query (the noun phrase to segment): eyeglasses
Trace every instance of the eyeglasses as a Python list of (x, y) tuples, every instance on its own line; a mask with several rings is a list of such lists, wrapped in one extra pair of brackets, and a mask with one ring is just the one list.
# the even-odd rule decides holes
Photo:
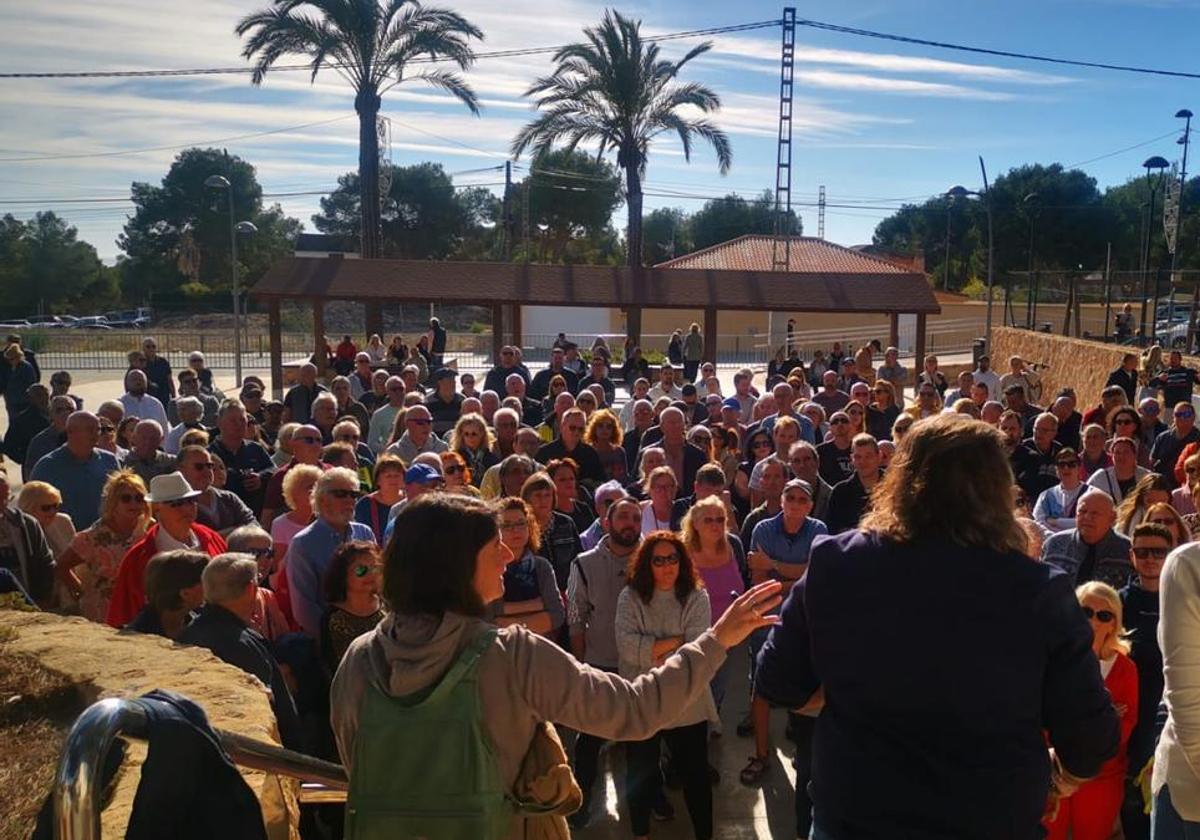
[(1090, 607), (1083, 605), (1082, 610), (1086, 618), (1091, 619), (1095, 619), (1102, 623), (1112, 623), (1115, 619), (1115, 615), (1112, 611), (1106, 610), (1094, 610)]
[(677, 552), (673, 551), (668, 555), (660, 555), (656, 554), (651, 556), (651, 562), (654, 567), (664, 567), (673, 566), (679, 564), (680, 558)]
[(259, 558), (273, 557), (274, 552), (274, 548), (269, 546), (267, 547), (247, 549), (243, 552)]
[(500, 530), (505, 531), (510, 531), (524, 529), (528, 527), (528, 522), (524, 519), (520, 519), (522, 520), (510, 522), (501, 522), (499, 526)]
[(342, 500), (349, 499), (357, 499), (362, 496), (362, 492), (358, 490), (345, 488), (333, 488), (326, 490), (327, 494), (336, 499)]
[(651, 485), (651, 490), (656, 491), (675, 490), (676, 486), (674, 483), (662, 482)]
[(115, 432), (115, 426), (111, 424), (99, 424), (99, 432), (102, 434), (111, 434)]
[(836, 425), (849, 424), (850, 421), (849, 418), (835, 418), (830, 421), (830, 425)]
[(196, 497), (191, 497), (193, 498), (170, 500), (164, 503), (171, 508), (179, 508), (187, 506), (195, 506), (197, 503)]
[(862, 416), (863, 411), (859, 409), (849, 409), (846, 413), (852, 416)]
[(130, 503), (143, 504), (145, 500), (144, 494), (132, 493), (122, 493), (117, 496), (117, 500), (121, 503), (129, 504)]
[(456, 464), (452, 464), (443, 468), (444, 475), (452, 475), (459, 474), (464, 472), (464, 467)]
[(1170, 551), (1166, 548), (1150, 547), (1134, 547), (1132, 550), (1135, 557), (1140, 560), (1151, 559), (1164, 559)]
[(356, 577), (361, 578), (368, 576), (366, 575), (376, 574), (381, 571), (381, 566), (377, 564), (359, 564), (354, 567), (353, 572)]
[(1176, 419), (1190, 419), (1195, 417), (1195, 412), (1188, 410), (1186, 411), (1178, 411), (1173, 414)]

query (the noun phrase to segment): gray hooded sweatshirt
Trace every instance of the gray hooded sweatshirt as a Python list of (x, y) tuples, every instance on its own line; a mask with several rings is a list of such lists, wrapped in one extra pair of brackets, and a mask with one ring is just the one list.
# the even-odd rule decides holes
[[(552, 642), (518, 625), (500, 629), (495, 640), (479, 661), (479, 679), (485, 731), (495, 749), (500, 772), (508, 785), (513, 786), (539, 721), (558, 723), (609, 740), (643, 740), (668, 725), (705, 690), (725, 658), (725, 651), (710, 630), (683, 646), (661, 666), (631, 681), (584, 665)], [(484, 621), (448, 612), (441, 618), (393, 614), (351, 644), (335, 676), (331, 690), (332, 725), (343, 765), (351, 772), (361, 704), (369, 685), (395, 698), (412, 694), (440, 680), (462, 649), (478, 634), (490, 628)], [(516, 819), (512, 836), (522, 836), (523, 828)], [(397, 761), (420, 761), (420, 756), (397, 756)]]

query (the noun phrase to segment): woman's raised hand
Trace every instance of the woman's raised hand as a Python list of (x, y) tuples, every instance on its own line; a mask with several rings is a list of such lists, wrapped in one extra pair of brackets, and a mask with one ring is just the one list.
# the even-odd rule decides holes
[(765, 614), (782, 603), (781, 582), (772, 580), (756, 585), (737, 598), (717, 620), (711, 628), (719, 643), (728, 650), (747, 638), (756, 629), (773, 625), (779, 621), (779, 616)]

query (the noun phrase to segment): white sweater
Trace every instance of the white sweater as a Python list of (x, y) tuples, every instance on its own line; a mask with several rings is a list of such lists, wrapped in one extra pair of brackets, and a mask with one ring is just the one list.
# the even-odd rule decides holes
[(1156, 750), (1152, 779), (1152, 789), (1155, 795), (1166, 784), (1169, 788), (1172, 802), (1183, 820), (1200, 821), (1200, 544), (1190, 543), (1175, 550), (1168, 557), (1160, 575), (1160, 618), (1158, 628), (1158, 642), (1163, 654), (1165, 684), (1163, 695), (1169, 714)]

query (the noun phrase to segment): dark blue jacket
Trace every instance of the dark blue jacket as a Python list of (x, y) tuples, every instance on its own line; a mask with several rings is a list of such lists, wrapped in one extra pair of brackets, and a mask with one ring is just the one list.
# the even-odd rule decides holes
[(939, 538), (905, 545), (885, 542), (877, 535), (856, 531), (815, 540), (806, 577), (794, 586), (759, 656), (755, 692), (774, 704), (795, 709), (822, 685), (826, 696), (813, 741), (812, 795), (817, 823), (833, 838), (888, 837), (921, 838), (1041, 838), (1040, 819), (1050, 785), (1046, 734), (1070, 773), (1093, 776), (1118, 747), (1118, 719), (1091, 650), (1092, 634), (1076, 600), (1069, 575), (1016, 553), (964, 548)]

